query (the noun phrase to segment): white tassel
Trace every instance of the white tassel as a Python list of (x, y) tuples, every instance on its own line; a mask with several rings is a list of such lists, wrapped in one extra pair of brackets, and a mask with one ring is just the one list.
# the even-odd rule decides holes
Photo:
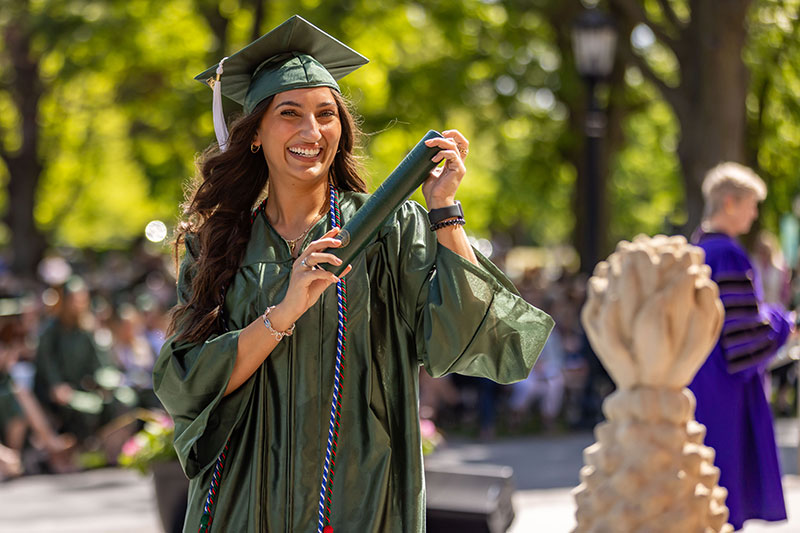
[(223, 64), (227, 57), (220, 61), (216, 71), (216, 78), (213, 85), (213, 99), (212, 110), (214, 127), (217, 140), (221, 151), (226, 151), (229, 135), (224, 115), (222, 103), (221, 80), (221, 76), (223, 72)]

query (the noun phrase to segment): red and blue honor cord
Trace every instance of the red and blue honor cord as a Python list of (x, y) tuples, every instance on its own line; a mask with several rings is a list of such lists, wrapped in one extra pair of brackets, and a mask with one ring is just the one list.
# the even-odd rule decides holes
[[(347, 322), (346, 280), (340, 279), (337, 285), (338, 322), (336, 355), (333, 392), (332, 396), (330, 422), (321, 482), (318, 526), (317, 533), (334, 533), (331, 523), (332, 515), (333, 482), (335, 470), (337, 447), (341, 416), (341, 401), (346, 344)], [(214, 504), (219, 490), (220, 481), (230, 442), (230, 438), (217, 460), (204, 507), (198, 533), (209, 533), (213, 519)], [(341, 223), (338, 196), (334, 187), (330, 185), (330, 215), (331, 227), (340, 227)], [(264, 207), (265, 201), (257, 211)]]
[(222, 472), (226, 456), (228, 452), (230, 441), (229, 439), (217, 460), (204, 507), (200, 523), (199, 533), (209, 533), (213, 519), (213, 509), (215, 500), (219, 489)]
[[(336, 355), (334, 381), (326, 451), (322, 475), (319, 506), (319, 516), (317, 533), (333, 533), (331, 522), (332, 513), (333, 483), (341, 414), (341, 399), (343, 380), (343, 370), (346, 346), (347, 318), (346, 280), (340, 279), (337, 284), (338, 322)], [(337, 195), (335, 190), (331, 185), (330, 190), (330, 210), (331, 226), (335, 228), (340, 227), (341, 221)]]

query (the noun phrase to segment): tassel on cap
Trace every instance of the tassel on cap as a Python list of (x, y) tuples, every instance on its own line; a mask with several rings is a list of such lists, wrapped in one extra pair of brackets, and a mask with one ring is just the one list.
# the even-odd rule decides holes
[(223, 72), (223, 64), (227, 58), (227, 56), (220, 61), (216, 71), (216, 78), (213, 85), (213, 101), (212, 108), (213, 120), (216, 138), (221, 151), (226, 151), (229, 135), (225, 119), (222, 102), (221, 76)]

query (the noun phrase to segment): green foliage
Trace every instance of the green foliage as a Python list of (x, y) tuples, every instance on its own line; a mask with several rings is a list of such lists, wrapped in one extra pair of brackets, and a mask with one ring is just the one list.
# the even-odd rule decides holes
[[(744, 55), (750, 74), (747, 102), (749, 164), (763, 176), (768, 185), (769, 195), (762, 208), (762, 225), (777, 233), (780, 216), (788, 212), (800, 185), (796, 169), (800, 167), (800, 105), (797, 100), (800, 85), (800, 0), (755, 0), (748, 18), (747, 39)], [(677, 120), (652, 83), (644, 78), (638, 68), (630, 66), (625, 76), (626, 100), (631, 110), (625, 125), (626, 143), (616, 156), (609, 181), (612, 209), (611, 242), (624, 238), (629, 239), (638, 233), (675, 232), (686, 220), (684, 191), (681, 184), (677, 148), (681, 133)], [(673, 54), (656, 40), (652, 45), (635, 50), (669, 87), (680, 83), (679, 67)], [(690, 19), (691, 11), (686, 0), (669, 0), (679, 19), (685, 23)], [(663, 22), (662, 11), (654, 0), (643, 1), (649, 18), (658, 23)]]
[[(8, 24), (20, 21), (32, 25), (45, 89), (40, 105), (39, 137), (44, 168), (34, 215), (39, 226), (47, 232), (52, 244), (100, 248), (114, 247), (123, 248), (141, 235), (147, 222), (154, 218), (173, 219), (181, 193), (181, 182), (192, 173), (192, 157), (201, 141), (212, 129), (209, 121), (203, 121), (204, 103), (191, 84), (191, 75), (205, 65), (203, 54), (210, 40), (190, 1), (159, 2), (152, 0), (98, 2), (100, 1), (31, 1), (28, 12), (19, 12)], [(18, 147), (19, 119), (8, 92), (0, 91), (1, 131), (5, 150), (12, 152)]]
[(798, 97), (800, 90), (800, 0), (761, 0), (751, 10), (748, 45), (744, 56), (751, 73), (751, 86), (747, 101), (750, 156), (754, 165), (768, 184), (769, 193), (762, 209), (764, 225), (775, 232), (778, 228), (781, 215), (791, 211), (792, 201), (800, 192), (800, 179), (797, 172), (800, 167), (800, 104)]
[(668, 105), (656, 97), (655, 88), (644, 83), (637, 71), (626, 76), (627, 98), (641, 106), (640, 110), (631, 114), (626, 120), (625, 129), (626, 145), (618, 152), (609, 183), (609, 199), (613, 208), (610, 231), (612, 243), (623, 239), (630, 240), (638, 234), (674, 233), (679, 226), (685, 222), (685, 211), (683, 207), (683, 193), (676, 151), (679, 134), (677, 121)]
[(165, 462), (178, 459), (173, 445), (174, 427), (172, 421), (165, 413), (157, 411), (144, 412), (140, 415), (146, 422), (145, 427), (125, 443), (118, 458), (119, 465), (128, 468), (137, 470), (144, 474), (148, 473), (152, 464), (156, 462)]
[[(175, 220), (184, 182), (194, 173), (194, 157), (213, 140), (209, 90), (192, 79), (195, 74), (295, 12), (320, 25), (372, 59), (370, 64), (346, 78), (343, 84), (364, 120), (367, 181), (375, 187), (428, 129), (459, 128), (471, 141), (467, 176), (458, 195), (468, 214), (468, 231), (480, 236), (509, 234), (515, 244), (553, 244), (567, 241), (574, 226), (575, 148), (582, 134), (573, 113), (582, 103), (582, 83), (574, 72), (567, 47), (569, 15), (580, 7), (577, 0), (425, 2), (347, 0), (340, 2), (274, 0), (263, 4), (263, 17), (258, 19), (255, 0), (31, 0), (0, 11), (0, 32), (13, 25), (32, 29), (44, 87), (38, 131), (43, 171), (34, 218), (53, 244), (98, 248), (127, 248), (151, 219)], [(765, 208), (768, 226), (774, 228), (796, 192), (800, 138), (798, 0), (756, 0), (752, 10), (746, 59), (753, 75), (748, 104), (753, 157), (771, 185)], [(684, 220), (683, 194), (675, 150), (680, 133), (674, 117), (653, 86), (632, 66), (624, 80), (625, 143), (610, 165), (611, 239), (628, 238), (639, 232), (669, 231)], [(0, 147), (11, 155), (21, 146), (20, 115), (7, 85), (0, 85)], [(649, 66), (671, 84), (681, 83), (677, 63), (669, 51), (657, 43), (639, 52)], [(688, 2), (671, 0), (680, 20), (691, 16)], [(0, 49), (0, 76), (7, 80), (12, 65)], [(652, 19), (660, 20), (659, 2), (642, 2)], [(10, 200), (0, 192), (0, 213)], [(0, 184), (7, 181), (6, 168), (0, 165)], [(0, 227), (0, 242), (8, 239)], [(229, 118), (237, 111), (228, 105)]]
[[(565, 130), (566, 109), (557, 101), (559, 53), (550, 40), (552, 31), (537, 13), (475, 0), (461, 3), (372, 3), (361, 0), (333, 7), (314, 1), (270, 3), (260, 27), (263, 31), (296, 11), (321, 24), (372, 59), (369, 66), (353, 74), (343, 84), (364, 120), (367, 180), (375, 187), (427, 129), (459, 128), (471, 141), (469, 174), (459, 194), (469, 214), (469, 231), (485, 235), (514, 229), (523, 242), (558, 242), (567, 239), (571, 226), (569, 199), (575, 171), (559, 155), (558, 143)], [(252, 37), (253, 10), (247, 2), (228, 1), (219, 3), (187, 0), (112, 2), (52, 2), (41, 0), (20, 16), (40, 25), (43, 73), (48, 85), (41, 107), (44, 172), (35, 214), (37, 223), (50, 234), (52, 243), (100, 248), (128, 246), (151, 218), (175, 219), (183, 181), (193, 173), (193, 157), (213, 139), (210, 111), (211, 93), (191, 78), (214, 60), (205, 52), (218, 45), (202, 12), (209, 7), (228, 22), (224, 51), (236, 49)], [(0, 91), (5, 147), (14, 150), (15, 109), (7, 94)]]

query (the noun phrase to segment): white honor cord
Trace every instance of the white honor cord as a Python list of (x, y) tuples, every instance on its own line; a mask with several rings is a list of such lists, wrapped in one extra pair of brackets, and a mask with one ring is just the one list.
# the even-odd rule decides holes
[(223, 72), (223, 64), (227, 57), (220, 61), (216, 71), (216, 78), (213, 87), (213, 99), (212, 108), (213, 120), (216, 138), (221, 151), (226, 151), (229, 135), (224, 115), (222, 103), (221, 80), (221, 76)]

